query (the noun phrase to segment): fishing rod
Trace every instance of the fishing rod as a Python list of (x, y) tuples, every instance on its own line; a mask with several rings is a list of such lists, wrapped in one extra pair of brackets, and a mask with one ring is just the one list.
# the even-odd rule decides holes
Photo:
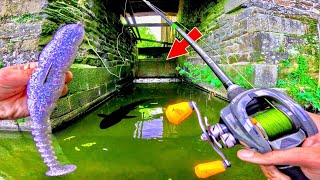
[[(200, 112), (197, 107), (195, 102), (184, 102), (168, 106), (166, 110), (167, 119), (174, 124), (179, 124), (191, 114), (193, 110), (197, 113), (199, 124), (202, 131), (201, 139), (210, 143), (213, 148), (221, 157), (224, 161), (214, 161), (197, 165), (195, 168), (196, 175), (201, 178), (205, 178), (223, 172), (228, 168), (231, 167), (231, 163), (220, 149), (224, 147), (229, 148), (233, 147), (239, 143), (249, 149), (262, 153), (269, 152), (273, 150), (282, 150), (300, 146), (306, 138), (314, 135), (318, 133), (318, 129), (310, 117), (301, 106), (285, 94), (273, 89), (261, 88), (255, 88), (248, 90), (232, 82), (229, 78), (220, 68), (193, 39), (188, 36), (180, 27), (165, 16), (160, 10), (148, 1), (143, 0), (150, 8), (158, 14), (181, 35), (200, 56), (224, 85), (227, 90), (228, 99), (232, 102), (220, 111), (220, 118), (218, 123), (211, 126), (205, 116), (203, 120)], [(279, 170), (293, 179), (308, 179), (303, 173), (299, 167), (293, 166), (276, 166)]]

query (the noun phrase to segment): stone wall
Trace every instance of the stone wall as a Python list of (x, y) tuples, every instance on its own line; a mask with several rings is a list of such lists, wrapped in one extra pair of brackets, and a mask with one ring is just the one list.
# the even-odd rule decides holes
[[(86, 34), (84, 41), (81, 45), (75, 63), (79, 63), (70, 68), (74, 75), (74, 79), (69, 85), (69, 92), (67, 96), (60, 99), (56, 108), (51, 116), (53, 129), (54, 128), (86, 111), (99, 102), (110, 96), (128, 83), (132, 82), (132, 69), (133, 63), (137, 56), (132, 33), (127, 28), (123, 28), (120, 20), (120, 16), (114, 8), (106, 7), (103, 0), (61, 1), (57, 1), (37, 0), (33, 1), (27, 0), (1, 0), (0, 5), (0, 65), (8, 66), (30, 62), (35, 62), (41, 50), (51, 39), (54, 32), (63, 24), (68, 23), (80, 22), (85, 25)], [(18, 129), (14, 121), (0, 121), (0, 129), (14, 130)], [(24, 130), (30, 130), (30, 119), (23, 123), (19, 126)]]
[[(200, 30), (204, 35), (199, 43), (217, 64), (229, 64), (234, 67), (245, 66), (249, 63), (257, 67), (255, 64), (259, 64), (259, 70), (255, 68), (255, 72), (261, 72), (259, 76), (255, 76), (250, 82), (256, 87), (271, 87), (276, 86), (277, 76), (268, 76), (268, 74), (277, 74), (277, 68), (271, 65), (278, 65), (281, 60), (288, 58), (291, 51), (299, 44), (308, 44), (306, 34), (311, 33), (315, 33), (315, 25), (320, 14), (320, 1), (316, 0), (224, 0), (217, 3), (213, 2), (206, 6), (200, 11), (201, 21), (197, 24)], [(190, 55), (186, 60), (200, 64), (204, 63), (193, 50), (189, 48)]]
[(4, 0), (0, 2), (0, 64), (6, 66), (8, 66), (16, 64), (20, 64), (28, 62), (36, 61), (39, 52), (38, 49), (38, 44), (40, 36), (42, 30), (41, 23), (41, 18), (39, 14), (45, 6), (46, 0), (37, 0), (33, 1), (21, 0), (14, 1), (10, 0)]

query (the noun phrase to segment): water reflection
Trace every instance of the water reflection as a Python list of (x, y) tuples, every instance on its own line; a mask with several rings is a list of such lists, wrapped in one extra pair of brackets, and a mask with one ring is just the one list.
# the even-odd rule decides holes
[(148, 108), (141, 106), (139, 106), (139, 113), (140, 111), (142, 117), (142, 121), (139, 121), (135, 123), (135, 130), (133, 136), (135, 138), (149, 139), (153, 139), (162, 138), (163, 136), (163, 111), (161, 107), (152, 108)]

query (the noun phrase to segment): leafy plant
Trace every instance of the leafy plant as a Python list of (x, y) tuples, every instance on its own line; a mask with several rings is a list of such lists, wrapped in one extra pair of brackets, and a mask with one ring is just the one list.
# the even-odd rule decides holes
[[(146, 27), (138, 27), (141, 38), (145, 39), (152, 40), (156, 41), (156, 37), (150, 30), (150, 28)], [(161, 44), (153, 42), (144, 41), (140, 41), (137, 43), (137, 47), (161, 47)]]
[[(221, 81), (216, 77), (215, 78), (214, 74), (211, 69), (207, 66), (193, 65), (194, 64), (187, 62), (182, 63), (184, 68), (183, 68), (179, 66), (175, 69), (179, 72), (180, 75), (190, 78), (192, 82), (197, 83), (207, 83), (211, 85), (215, 88), (219, 88), (223, 85)], [(251, 78), (254, 72), (254, 68), (255, 67), (251, 66), (250, 67), (246, 67), (243, 72), (239, 76), (239, 72), (233, 73), (229, 72), (225, 73), (232, 79), (232, 81), (241, 86), (245, 88), (251, 88), (252, 86), (248, 80), (249, 79)]]
[[(301, 54), (296, 57), (296, 58), (298, 66), (298, 68), (297, 68), (289, 74), (287, 76), (285, 79), (279, 79), (277, 83), (277, 86), (281, 88), (286, 88), (287, 91), (290, 96), (296, 101), (300, 104), (304, 105), (304, 107), (313, 111), (320, 111), (320, 87), (318, 87), (318, 84), (316, 79), (309, 74), (309, 67), (307, 59), (302, 55)], [(289, 65), (286, 67), (289, 68)]]
[(176, 67), (176, 69), (179, 73), (181, 75), (190, 78), (192, 82), (196, 83), (200, 82), (201, 83), (207, 83), (211, 85), (215, 88), (220, 88), (222, 85), (222, 83), (218, 78), (214, 77), (214, 76), (210, 68), (208, 67), (202, 67), (199, 65), (195, 66), (191, 63), (187, 62), (184, 62), (183, 65), (185, 69), (184, 69), (181, 67)]

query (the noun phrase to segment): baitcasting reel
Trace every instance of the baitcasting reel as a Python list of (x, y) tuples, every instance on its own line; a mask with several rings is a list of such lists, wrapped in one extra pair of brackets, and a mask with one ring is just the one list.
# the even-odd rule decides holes
[[(199, 111), (194, 102), (181, 104), (185, 109), (173, 105), (168, 107), (166, 113), (169, 121), (178, 124), (191, 113), (193, 108), (197, 112), (200, 126), (203, 132), (202, 139), (208, 141), (219, 155), (223, 158), (223, 162), (217, 161), (196, 166), (196, 172), (199, 177), (206, 177), (223, 171), (228, 167), (230, 167), (230, 163), (222, 152), (218, 149), (222, 147), (218, 142), (220, 139), (225, 147), (230, 148), (239, 143), (258, 152), (263, 153), (278, 149), (286, 149), (298, 146), (308, 137), (318, 133), (316, 126), (306, 112), (295, 102), (290, 98), (282, 93), (272, 89), (259, 89), (255, 88), (248, 90), (236, 84), (230, 79), (201, 47), (178, 26), (165, 16), (159, 9), (155, 7), (147, 0), (143, 0), (150, 8), (158, 14), (181, 35), (205, 62), (219, 79), (227, 90), (228, 99), (232, 102), (227, 107), (221, 110), (219, 123), (212, 126), (208, 125), (206, 120), (206, 125), (204, 125)], [(293, 179), (307, 179), (299, 167), (283, 166), (277, 168)]]
[[(223, 161), (215, 161), (197, 165), (195, 169), (197, 176), (201, 178), (206, 178), (215, 174), (225, 171), (231, 164), (226, 157), (219, 149), (223, 147), (230, 148), (238, 144), (241, 144), (257, 152), (264, 153), (274, 150), (282, 149), (286, 149), (299, 146), (306, 138), (315, 134), (318, 132), (316, 125), (301, 107), (289, 97), (280, 92), (273, 89), (254, 89), (243, 92), (235, 97), (228, 106), (221, 110), (220, 117), (220, 122), (214, 125), (209, 125), (206, 116), (203, 120), (195, 102), (186, 102), (169, 106), (165, 112), (169, 121), (175, 124), (180, 124), (194, 109), (196, 112), (202, 132), (201, 139), (209, 142), (215, 151), (222, 157)], [(277, 168), (291, 177), (297, 179), (307, 179), (298, 167), (283, 166)], [(256, 105), (252, 109), (252, 101)]]

